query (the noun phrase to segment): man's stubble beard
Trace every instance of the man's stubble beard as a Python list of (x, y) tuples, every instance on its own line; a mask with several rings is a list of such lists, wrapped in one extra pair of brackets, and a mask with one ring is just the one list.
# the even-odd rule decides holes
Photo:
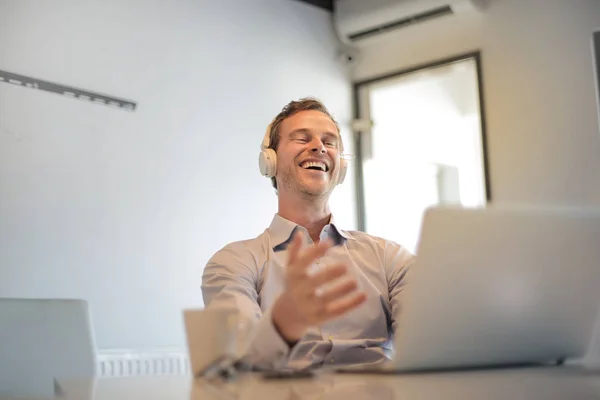
[(307, 200), (315, 200), (325, 198), (329, 196), (332, 190), (331, 183), (329, 182), (329, 186), (324, 192), (320, 192), (316, 193), (312, 191), (307, 187), (303, 186), (295, 177), (291, 168), (289, 166), (285, 167), (282, 167), (281, 179), (278, 185), (285, 187), (286, 191), (299, 194), (302, 199)]

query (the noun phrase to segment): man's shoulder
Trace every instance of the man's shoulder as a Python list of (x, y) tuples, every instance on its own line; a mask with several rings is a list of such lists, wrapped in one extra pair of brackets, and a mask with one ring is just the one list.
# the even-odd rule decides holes
[(214, 262), (226, 259), (252, 259), (262, 252), (265, 245), (265, 234), (264, 232), (255, 237), (247, 239), (239, 240), (228, 243), (215, 252), (208, 262)]
[(361, 231), (346, 231), (354, 240), (348, 240), (349, 246), (354, 246), (356, 252), (361, 253), (365, 252), (369, 253), (372, 252), (376, 254), (378, 258), (382, 261), (384, 265), (392, 267), (401, 266), (408, 266), (415, 262), (416, 256), (406, 247), (395, 241), (378, 236), (369, 234)]
[(403, 247), (400, 244), (392, 240), (387, 239), (382, 237), (366, 233), (367, 232), (352, 230), (345, 231), (345, 233), (349, 236), (355, 241), (359, 243), (376, 245), (383, 247), (390, 245)]

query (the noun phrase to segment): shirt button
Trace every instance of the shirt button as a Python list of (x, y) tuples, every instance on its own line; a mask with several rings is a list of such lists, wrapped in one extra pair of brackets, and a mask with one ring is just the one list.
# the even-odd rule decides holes
[(328, 340), (333, 340), (333, 335), (329, 334), (328, 336)]

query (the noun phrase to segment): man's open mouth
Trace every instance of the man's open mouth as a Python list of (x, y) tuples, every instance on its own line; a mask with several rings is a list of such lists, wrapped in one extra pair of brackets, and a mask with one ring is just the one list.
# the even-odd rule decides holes
[(320, 171), (324, 172), (328, 172), (329, 168), (324, 162), (318, 161), (304, 161), (299, 165), (301, 168)]

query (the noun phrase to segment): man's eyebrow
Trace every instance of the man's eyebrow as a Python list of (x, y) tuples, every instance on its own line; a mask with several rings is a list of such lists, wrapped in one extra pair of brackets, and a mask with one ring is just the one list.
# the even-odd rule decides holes
[[(312, 133), (311, 129), (305, 128), (299, 128), (294, 130), (289, 133), (289, 138), (292, 139), (299, 135), (311, 135)], [(341, 139), (339, 134), (336, 132), (328, 131), (323, 133), (323, 135), (327, 137), (334, 138), (337, 140)]]
[(289, 137), (293, 137), (302, 134), (310, 134), (310, 130), (306, 128), (301, 128), (293, 130), (289, 133)]

